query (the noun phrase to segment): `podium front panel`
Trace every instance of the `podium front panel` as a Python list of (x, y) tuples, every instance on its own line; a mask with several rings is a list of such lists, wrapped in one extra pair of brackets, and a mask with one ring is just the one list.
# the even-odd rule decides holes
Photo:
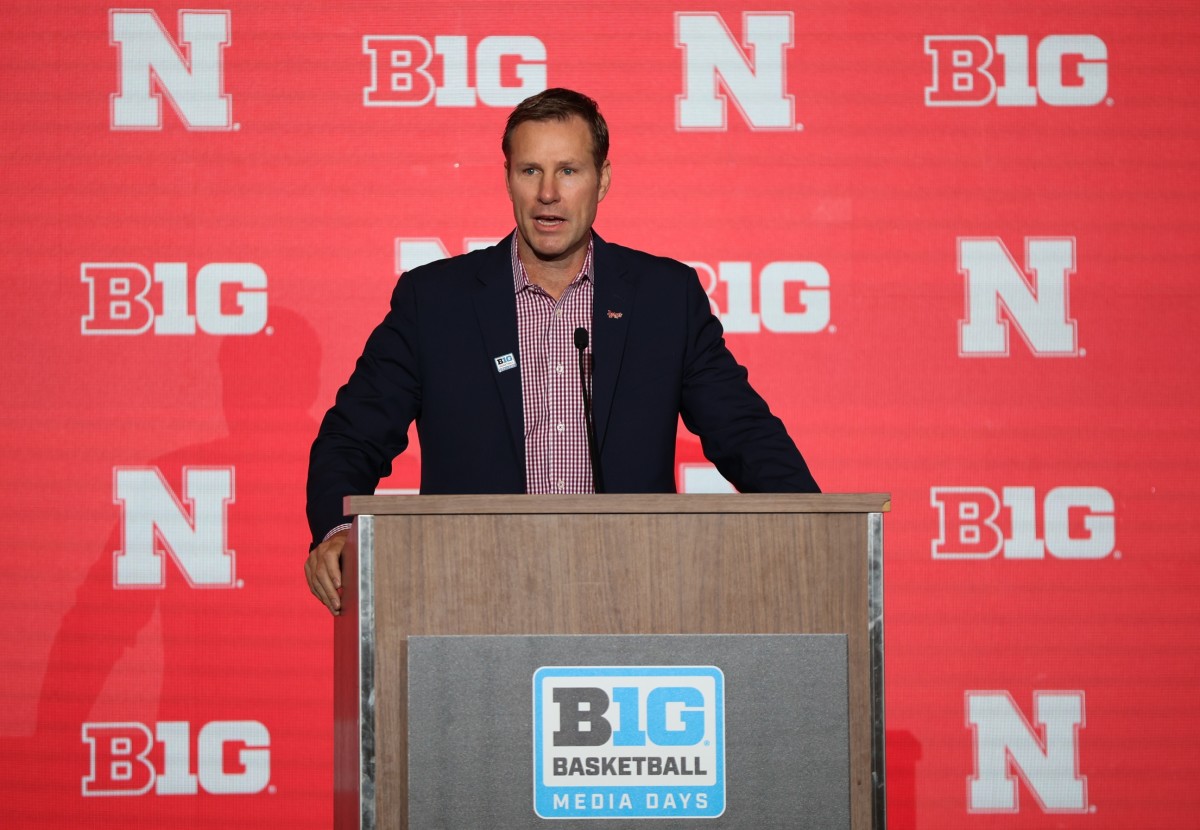
[[(336, 671), (355, 671), (355, 678), (335, 678), (335, 777), (345, 797), (334, 816), (338, 830), (407, 827), (407, 741), (408, 637), (427, 635), (846, 634), (848, 661), (850, 826), (856, 830), (885, 827), (883, 749), (882, 512), (889, 508), (887, 496), (877, 495), (740, 495), (348, 497), (346, 510), (359, 516), (352, 561), (360, 577), (345, 573), (344, 583), (355, 582), (359, 595), (343, 595), (343, 614), (335, 624)], [(352, 822), (349, 798), (370, 795)], [(346, 749), (361, 738), (360, 752), (351, 758)], [(341, 734), (357, 722), (357, 731), (351, 738)]]
[(544, 828), (550, 818), (555, 828), (633, 828), (642, 819), (705, 819), (702, 828), (849, 829), (849, 781), (846, 638), (840, 635), (442, 636), (408, 638), (409, 827), (465, 827)]

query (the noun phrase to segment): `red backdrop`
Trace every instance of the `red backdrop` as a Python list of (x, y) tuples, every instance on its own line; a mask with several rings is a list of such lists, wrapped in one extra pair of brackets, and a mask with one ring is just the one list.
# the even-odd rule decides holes
[[(331, 814), (331, 622), (303, 585), (303, 483), (308, 443), (403, 269), (510, 231), (498, 138), (509, 107), (547, 85), (576, 87), (598, 98), (613, 130), (613, 185), (596, 225), (607, 238), (695, 264), (725, 322), (731, 347), (792, 432), (826, 491), (888, 491), (886, 590), (889, 811), (892, 827), (1182, 827), (1196, 824), (1200, 612), (1195, 524), (1200, 291), (1196, 288), (1200, 13), (1194, 3), (949, 3), (815, 2), (791, 5), (607, 3), (585, 12), (579, 4), (226, 3), (210, 10), (154, 2), (136, 10), (81, 1), (9, 3), (4, 14), (2, 219), (5, 308), (0, 482), (8, 528), (0, 648), (0, 810), (14, 827), (328, 827)], [(696, 441), (680, 437), (681, 480), (688, 489), (713, 486)], [(415, 487), (420, 456), (404, 455), (387, 487)]]

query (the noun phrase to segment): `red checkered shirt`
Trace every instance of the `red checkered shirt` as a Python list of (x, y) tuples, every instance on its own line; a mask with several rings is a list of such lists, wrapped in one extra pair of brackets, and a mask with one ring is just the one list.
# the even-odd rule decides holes
[(579, 374), (579, 358), (574, 343), (574, 331), (581, 327), (589, 331), (589, 347), (585, 350), (586, 382), (591, 396), (591, 324), (593, 305), (593, 246), (590, 240), (584, 263), (579, 273), (557, 301), (540, 287), (530, 282), (518, 255), (518, 244), (514, 233), (511, 250), (519, 336), (519, 367), (522, 385), (527, 494), (592, 493), (594, 489)]

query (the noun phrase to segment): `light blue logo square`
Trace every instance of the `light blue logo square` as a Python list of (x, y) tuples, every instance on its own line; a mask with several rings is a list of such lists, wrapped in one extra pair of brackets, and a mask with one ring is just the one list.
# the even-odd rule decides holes
[(534, 809), (539, 817), (551, 819), (672, 818), (714, 818), (725, 810), (724, 673), (715, 666), (541, 667), (533, 675)]

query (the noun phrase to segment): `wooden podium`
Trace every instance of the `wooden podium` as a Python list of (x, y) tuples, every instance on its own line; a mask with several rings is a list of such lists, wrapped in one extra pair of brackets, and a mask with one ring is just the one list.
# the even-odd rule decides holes
[(335, 827), (339, 830), (407, 827), (407, 636), (466, 634), (694, 634), (843, 633), (848, 636), (851, 819), (854, 830), (885, 827), (882, 587), (882, 513), (890, 509), (888, 495), (655, 495), (575, 496), (348, 496), (346, 512), (357, 516), (343, 559), (343, 614), (335, 621)]

